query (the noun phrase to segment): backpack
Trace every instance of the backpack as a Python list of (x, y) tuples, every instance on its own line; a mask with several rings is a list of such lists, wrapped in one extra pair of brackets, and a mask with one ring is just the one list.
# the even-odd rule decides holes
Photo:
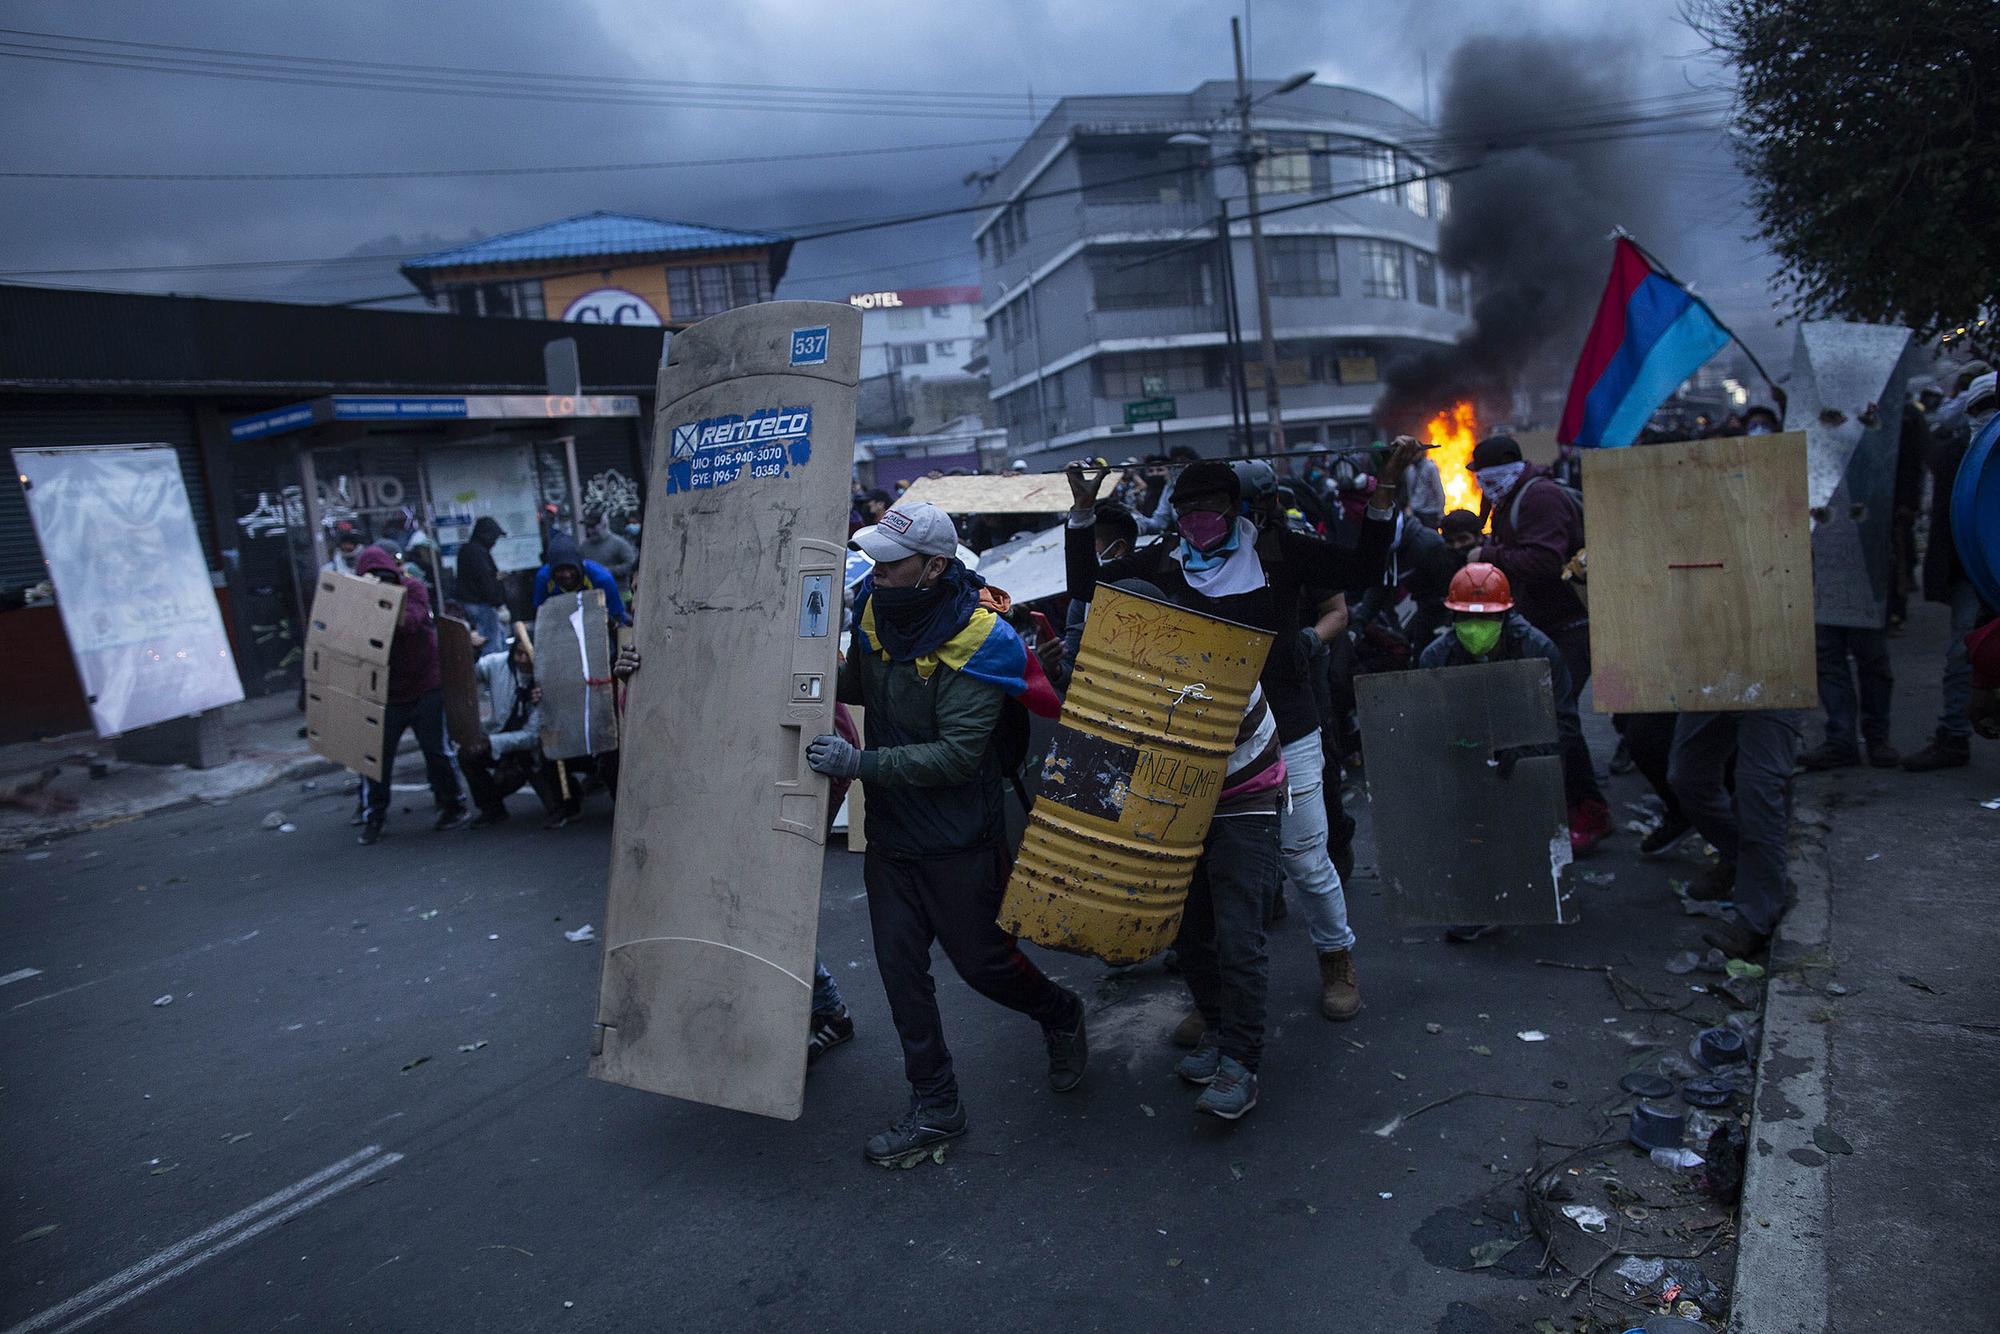
[(1584, 522), (1583, 499), (1579, 491), (1548, 474), (1539, 474), (1517, 489), (1509, 506), (1509, 519), (1511, 527), (1518, 531), (1520, 507), (1528, 491), (1538, 483), (1546, 483), (1555, 487), (1567, 503), (1572, 519), (1571, 529), (1566, 539), (1564, 559), (1571, 557), (1584, 547)]

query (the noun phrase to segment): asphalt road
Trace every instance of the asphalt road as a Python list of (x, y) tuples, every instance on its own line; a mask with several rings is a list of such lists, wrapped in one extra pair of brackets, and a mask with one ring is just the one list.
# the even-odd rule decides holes
[[(1184, 1007), (1179, 980), (1154, 968), (1116, 979), (1091, 960), (1043, 955), (1051, 971), (1090, 998), (1093, 1063), (1084, 1088), (1066, 1097), (1046, 1090), (1039, 1032), (967, 991), (940, 959), (940, 992), (974, 1129), (939, 1164), (893, 1172), (864, 1164), (860, 1141), (902, 1108), (899, 1054), (868, 946), (858, 856), (827, 854), (820, 944), (854, 1011), (860, 1036), (812, 1072), (806, 1116), (787, 1124), (672, 1101), (585, 1078), (599, 951), (562, 933), (602, 919), (610, 815), (599, 797), (583, 824), (545, 834), (517, 798), (515, 823), (495, 830), (433, 834), (423, 811), (396, 815), (378, 848), (357, 848), (345, 820), (352, 800), (327, 782), (101, 830), (0, 859), (0, 1048), (4, 1053), (1, 1329), (626, 1329), (630, 1328), (1452, 1330), (1524, 1329), (1559, 1307), (1524, 1246), (1506, 1265), (1473, 1272), (1466, 1248), (1505, 1232), (1538, 1137), (1576, 1145), (1602, 1139), (1629, 1051), (1648, 1040), (1686, 1042), (1687, 1021), (1620, 1011), (1601, 975), (1537, 966), (1538, 957), (1616, 966), (1664, 994), (1686, 992), (1659, 964), (1699, 936), (1664, 888), (1689, 865), (1640, 863), (1624, 831), (1586, 868), (1614, 881), (1578, 887), (1585, 922), (1448, 947), (1433, 930), (1389, 927), (1367, 866), (1350, 889), (1366, 1009), (1345, 1027), (1319, 1018), (1312, 953), (1297, 916), (1278, 926), (1262, 1106), (1237, 1127), (1197, 1122), (1164, 1036)], [(1465, 1089), (1511, 1097), (1465, 1097), (1376, 1135), (1390, 1118)], [(1614, 811), (1641, 792), (1634, 776), (1613, 782)], [(298, 825), (292, 834), (259, 827), (279, 807)]]

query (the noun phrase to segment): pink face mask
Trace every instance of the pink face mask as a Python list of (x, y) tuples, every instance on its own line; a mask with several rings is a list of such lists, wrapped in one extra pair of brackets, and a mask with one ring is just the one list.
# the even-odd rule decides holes
[(1180, 533), (1195, 550), (1205, 552), (1211, 551), (1226, 541), (1234, 527), (1232, 519), (1228, 516), (1208, 511), (1189, 511), (1175, 516)]

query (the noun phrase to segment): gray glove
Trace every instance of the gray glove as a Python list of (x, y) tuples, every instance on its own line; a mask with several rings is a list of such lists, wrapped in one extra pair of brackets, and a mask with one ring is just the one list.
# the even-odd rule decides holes
[(836, 779), (852, 779), (858, 777), (862, 752), (838, 735), (825, 734), (817, 737), (809, 744), (807, 751), (808, 764), (816, 772)]

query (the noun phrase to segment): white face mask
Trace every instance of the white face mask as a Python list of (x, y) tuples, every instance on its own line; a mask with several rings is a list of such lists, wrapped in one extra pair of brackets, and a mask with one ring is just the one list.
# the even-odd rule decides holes
[(1757, 436), (1773, 434), (1773, 429), (1767, 425), (1759, 423), (1751, 425), (1746, 428), (1746, 435)]
[(1497, 500), (1510, 492), (1526, 468), (1525, 461), (1516, 461), (1475, 470), (1475, 476), (1484, 497)]

